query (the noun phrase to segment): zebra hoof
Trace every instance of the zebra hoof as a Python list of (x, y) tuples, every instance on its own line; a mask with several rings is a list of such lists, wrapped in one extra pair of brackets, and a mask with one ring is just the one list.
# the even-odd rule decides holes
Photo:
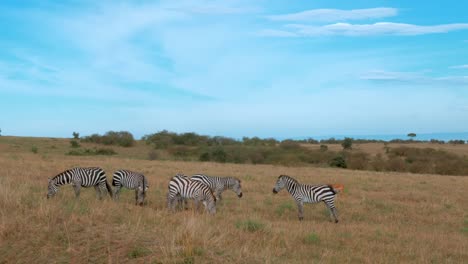
[(340, 221), (336, 220), (335, 219), (335, 223), (338, 223)]
[(299, 217), (299, 220), (302, 221), (303, 219), (303, 217)]

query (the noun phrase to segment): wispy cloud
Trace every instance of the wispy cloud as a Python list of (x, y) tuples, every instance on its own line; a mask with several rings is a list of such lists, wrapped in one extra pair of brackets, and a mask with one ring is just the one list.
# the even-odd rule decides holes
[(468, 30), (468, 23), (459, 23), (425, 26), (401, 23), (382, 22), (371, 24), (360, 24), (338, 23), (319, 26), (300, 24), (290, 24), (286, 25), (284, 30), (280, 30), (281, 34), (279, 34), (277, 30), (263, 30), (258, 33), (263, 36), (282, 37), (301, 36), (305, 37), (326, 36), (364, 36), (387, 35), (394, 35), (409, 36), (429, 34), (444, 33), (460, 30)]
[(308, 10), (300, 12), (294, 13), (267, 16), (267, 18), (274, 21), (305, 22), (326, 22), (341, 21), (356, 20), (371, 19), (389, 17), (398, 15), (398, 10), (395, 8), (381, 7), (379, 8), (357, 9), (350, 10), (330, 9), (318, 9)]
[(428, 84), (433, 85), (435, 84), (440, 85), (461, 85), (463, 86), (468, 85), (468, 76), (449, 76), (435, 77), (427, 75), (422, 72), (399, 72), (379, 70), (373, 70), (375, 71), (370, 71), (363, 74), (359, 77), (361, 80), (365, 80), (377, 82), (388, 83), (416, 84), (426, 85)]
[(452, 66), (449, 68), (456, 69), (468, 69), (468, 64), (464, 64), (466, 65), (460, 65)]

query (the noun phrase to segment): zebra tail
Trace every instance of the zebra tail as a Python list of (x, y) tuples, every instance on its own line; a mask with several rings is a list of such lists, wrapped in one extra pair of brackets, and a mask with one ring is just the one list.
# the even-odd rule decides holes
[(111, 187), (108, 181), (107, 180), (106, 178), (106, 187), (111, 198), (113, 198), (113, 192)]

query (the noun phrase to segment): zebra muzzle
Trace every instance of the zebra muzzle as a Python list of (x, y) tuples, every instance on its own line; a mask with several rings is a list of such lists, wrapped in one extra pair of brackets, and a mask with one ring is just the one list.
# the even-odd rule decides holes
[(240, 199), (243, 195), (243, 194), (242, 191), (238, 196)]
[(276, 194), (278, 192), (274, 189), (273, 188), (273, 193)]

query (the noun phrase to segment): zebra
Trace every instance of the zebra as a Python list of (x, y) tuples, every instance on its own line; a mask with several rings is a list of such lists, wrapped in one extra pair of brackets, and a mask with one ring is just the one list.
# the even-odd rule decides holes
[(211, 214), (216, 214), (216, 199), (211, 190), (208, 186), (198, 181), (191, 180), (190, 178), (184, 175), (176, 174), (170, 181), (168, 187), (167, 201), (168, 209), (175, 211), (176, 202), (180, 202), (180, 198), (187, 198), (194, 199), (195, 207), (198, 211), (199, 207), (201, 201), (204, 205), (206, 210)]
[(58, 191), (60, 186), (67, 184), (72, 184), (74, 189), (76, 198), (78, 198), (80, 194), (81, 187), (89, 187), (94, 186), (99, 198), (102, 199), (102, 193), (107, 191), (112, 199), (113, 195), (112, 190), (107, 180), (105, 173), (102, 168), (94, 167), (86, 168), (78, 167), (74, 167), (76, 168), (69, 169), (57, 175), (51, 179), (50, 177), (48, 180), (48, 189), (47, 198), (53, 197)]
[(303, 203), (317, 203), (323, 201), (329, 210), (331, 216), (333, 216), (335, 223), (338, 223), (337, 210), (334, 204), (335, 198), (337, 193), (331, 185), (312, 185), (300, 184), (298, 181), (291, 177), (286, 175), (280, 175), (273, 189), (273, 193), (276, 194), (284, 188), (288, 189), (287, 190), (295, 200), (298, 208), (298, 212), (299, 220), (303, 220)]
[(148, 191), (149, 186), (146, 178), (143, 174), (127, 170), (116, 170), (113, 175), (112, 186), (114, 186), (114, 200), (118, 200), (121, 188), (124, 187), (130, 189), (135, 190), (135, 204), (142, 206), (144, 202), (147, 189)]
[(212, 191), (216, 197), (217, 201), (222, 199), (222, 192), (229, 189), (236, 193), (240, 199), (243, 195), (241, 186), (241, 182), (239, 179), (232, 177), (217, 177), (209, 176), (201, 174), (196, 174), (191, 177), (192, 180), (199, 181), (209, 186)]

